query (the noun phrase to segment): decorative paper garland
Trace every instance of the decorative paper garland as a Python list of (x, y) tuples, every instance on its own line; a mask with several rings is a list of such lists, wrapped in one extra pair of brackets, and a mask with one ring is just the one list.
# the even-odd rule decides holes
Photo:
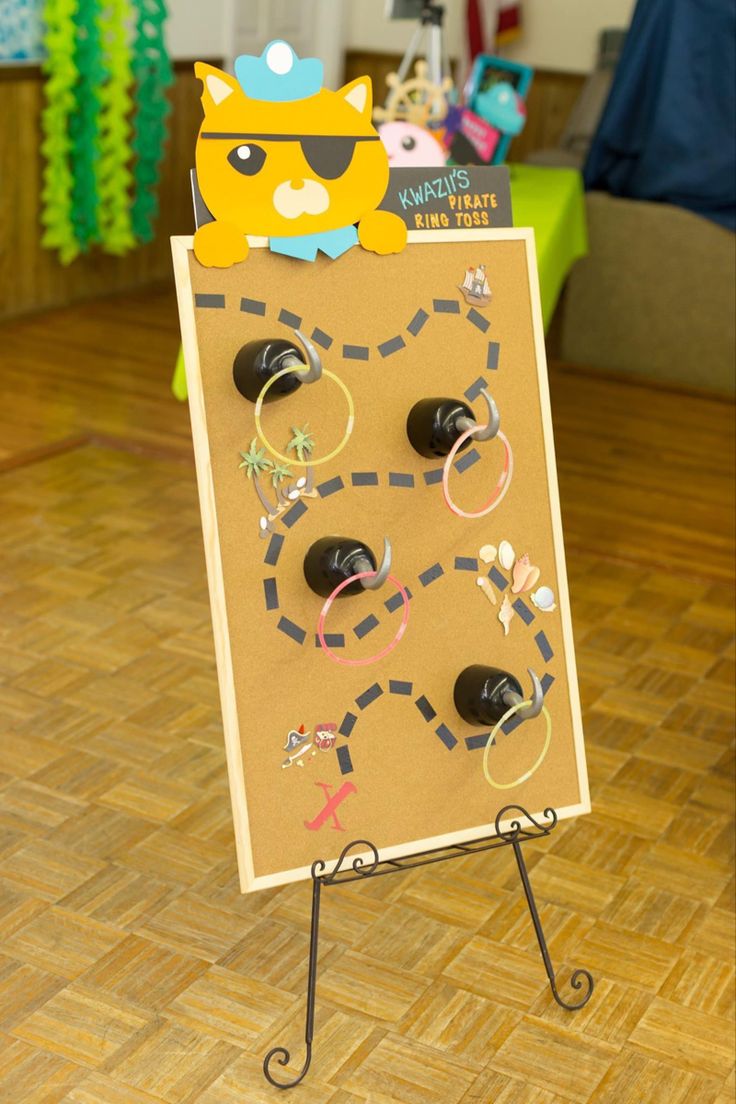
[[(66, 265), (97, 241), (107, 253), (124, 254), (139, 241), (151, 241), (158, 208), (156, 189), (169, 109), (164, 91), (174, 78), (162, 34), (167, 12), (164, 0), (44, 0), (45, 83), (41, 150), (44, 157), (41, 222), (43, 226), (42, 246), (58, 250), (61, 263)], [(136, 77), (135, 137), (130, 142), (132, 103), (131, 90)], [(127, 38), (134, 5), (136, 27), (133, 58)], [(134, 174), (129, 166), (136, 155)]]
[(61, 264), (70, 264), (80, 252), (72, 219), (72, 196), (74, 180), (71, 164), (71, 143), (69, 135), (69, 122), (75, 108), (74, 90), (78, 77), (75, 61), (75, 27), (74, 20), (77, 10), (77, 0), (45, 0), (43, 17), (46, 27), (45, 41), (47, 49), (47, 57), (42, 66), (47, 77), (45, 84), (45, 103), (41, 118), (42, 139), (41, 150), (44, 158), (41, 223), (45, 227), (41, 244), (46, 248), (58, 250)]
[(165, 0), (133, 0), (136, 11), (136, 33), (133, 50), (132, 70), (136, 81), (136, 94), (137, 108), (132, 146), (136, 159), (134, 170), (135, 191), (131, 214), (133, 230), (140, 241), (147, 242), (152, 240), (154, 235), (153, 225), (159, 208), (156, 188), (166, 135), (166, 118), (170, 110), (165, 90), (173, 83), (173, 72), (165, 45), (163, 26), (167, 16)]
[(129, 193), (133, 177), (128, 166), (130, 158), (129, 140), (132, 128), (129, 119), (133, 104), (130, 94), (132, 81), (131, 54), (127, 39), (127, 28), (131, 13), (130, 0), (109, 0), (100, 19), (100, 27), (108, 61), (108, 81), (100, 90), (98, 193), (98, 218), (101, 242), (104, 250), (112, 254), (123, 255), (135, 246), (129, 201)]
[(105, 77), (98, 12), (98, 0), (77, 0), (75, 52), (75, 65), (77, 72), (77, 80), (74, 88), (75, 108), (69, 120), (69, 130), (73, 171), (72, 208), (71, 215), (77, 241), (81, 249), (86, 251), (92, 243), (99, 241), (97, 180), (100, 91)]

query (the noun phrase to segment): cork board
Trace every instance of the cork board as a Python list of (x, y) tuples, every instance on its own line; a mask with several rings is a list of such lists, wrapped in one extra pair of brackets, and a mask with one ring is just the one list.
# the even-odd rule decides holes
[[(320, 257), (313, 265), (272, 254), (255, 238), (248, 260), (227, 270), (203, 269), (191, 253), (191, 239), (172, 240), (188, 384), (240, 875), (244, 892), (306, 878), (315, 859), (334, 860), (350, 839), (370, 839), (386, 858), (490, 833), (498, 810), (516, 801), (535, 814), (552, 805), (562, 818), (590, 811), (554, 458), (543, 338), (532, 230), (511, 229), (411, 233), (404, 253), (382, 258), (355, 247), (334, 263)], [(379, 555), (385, 535), (393, 542), (393, 573), (411, 593), (407, 631), (389, 656), (368, 666), (337, 665), (321, 648), (315, 632), (323, 602), (304, 582), (303, 559), (312, 542), (332, 534), (362, 539)], [(233, 357), (247, 340), (292, 336), (297, 324), (319, 347), (324, 366), (347, 387), (354, 401), (354, 429), (342, 451), (324, 465), (317, 462), (341, 443), (349, 412), (344, 390), (327, 377), (263, 408), (262, 429), (272, 448), (284, 452), (294, 426), (307, 426), (314, 439), (311, 496), (299, 494), (261, 531), (264, 505), (238, 461), (256, 434), (253, 405), (239, 394), (232, 380)], [(406, 438), (406, 416), (415, 402), (426, 396), (467, 397), (479, 419), (484, 409), (477, 390), (485, 383), (495, 398), (514, 457), (513, 477), (502, 504), (485, 518), (466, 521), (448, 511), (437, 476), (443, 461), (419, 457)], [(453, 686), (459, 671), (475, 662), (505, 668), (528, 689), (527, 667), (540, 676), (553, 726), (547, 754), (531, 778), (510, 789), (494, 789), (483, 776), (482, 758), (489, 731), (464, 723), (454, 707)], [(335, 601), (325, 627), (336, 654), (356, 659), (374, 655), (393, 639), (403, 612), (394, 586)], [(499, 477), (504, 452), (498, 438), (462, 452), (450, 483), (456, 503), (471, 512), (485, 502)], [(535, 762), (545, 739), (544, 720), (537, 717), (500, 736), (488, 752), (496, 780), (512, 780)], [(552, 588), (557, 608), (544, 612), (527, 593), (511, 594), (512, 571), (479, 558), (480, 549), (506, 541), (540, 568), (539, 584)], [(485, 264), (493, 299), (479, 309), (467, 304), (460, 288), (467, 267)], [(334, 744), (287, 766), (289, 732), (334, 736)], [(515, 606), (507, 636), (497, 616), (504, 594)], [(276, 506), (276, 489), (267, 472), (258, 481), (266, 501)], [(479, 576), (489, 578), (497, 604), (476, 584)], [(305, 467), (292, 463), (293, 478), (305, 475)]]

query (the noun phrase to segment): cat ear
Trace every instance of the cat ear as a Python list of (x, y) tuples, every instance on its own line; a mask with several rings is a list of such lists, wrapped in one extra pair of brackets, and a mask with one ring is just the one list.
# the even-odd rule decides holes
[(361, 77), (340, 89), (339, 93), (356, 111), (370, 119), (372, 108), (372, 85), (369, 77)]
[(206, 112), (211, 108), (216, 107), (240, 87), (236, 78), (204, 62), (196, 62), (194, 68), (195, 76), (203, 82), (203, 86), (201, 99)]

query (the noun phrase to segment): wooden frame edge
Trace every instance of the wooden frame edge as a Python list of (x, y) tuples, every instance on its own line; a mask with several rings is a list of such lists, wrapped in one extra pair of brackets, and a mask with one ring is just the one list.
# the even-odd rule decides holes
[(573, 729), (581, 813), (591, 813), (591, 807), (577, 669), (575, 653), (558, 481), (542, 311), (538, 280), (532, 279), (532, 273), (538, 273), (534, 232), (526, 228), (523, 232), (526, 244), (527, 268), (539, 389), (542, 408), (545, 454), (555, 553), (558, 561), (559, 600), (562, 632), (565, 645), (565, 655)]
[(224, 738), (237, 860), (241, 891), (248, 892), (254, 888), (254, 871), (248, 817), (245, 781), (234, 682), (218, 525), (199, 357), (188, 254), (192, 244), (192, 238), (172, 237), (171, 245), (189, 401), (189, 406), (201, 516), (223, 724)]

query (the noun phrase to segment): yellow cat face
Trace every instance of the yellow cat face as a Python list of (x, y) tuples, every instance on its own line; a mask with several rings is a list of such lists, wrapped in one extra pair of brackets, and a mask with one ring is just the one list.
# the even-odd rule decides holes
[(386, 152), (371, 121), (371, 86), (369, 78), (361, 78), (335, 92), (323, 88), (306, 98), (282, 102), (261, 100), (246, 96), (235, 77), (199, 61), (194, 70), (203, 83), (204, 118), (196, 145), (197, 180), (205, 203), (215, 219), (232, 224), (245, 234), (273, 237), (304, 235), (337, 229), (357, 222), (380, 204), (388, 184), (389, 168)]

